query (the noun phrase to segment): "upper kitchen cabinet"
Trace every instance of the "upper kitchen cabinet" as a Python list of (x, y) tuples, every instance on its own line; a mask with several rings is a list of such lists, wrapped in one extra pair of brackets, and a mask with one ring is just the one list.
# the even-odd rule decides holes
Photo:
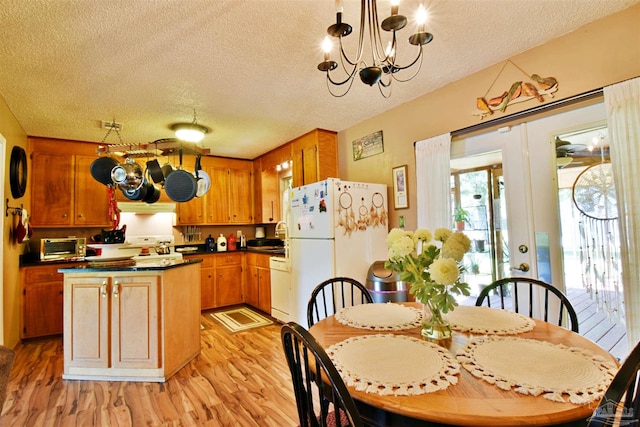
[(291, 141), (293, 161), (293, 187), (299, 186), (323, 180), (329, 177), (338, 177), (337, 146), (337, 134), (334, 132), (320, 129), (316, 129)]
[(41, 138), (29, 138), (28, 147), (32, 164), (29, 169), (31, 188), (31, 225), (38, 227), (104, 227), (109, 226), (107, 187), (92, 178), (90, 171), (91, 164), (97, 157), (96, 144)]
[(253, 223), (252, 204), (252, 181), (253, 167), (251, 161), (203, 156), (201, 164), (204, 171), (209, 176), (211, 183), (209, 191), (202, 198), (195, 198), (185, 203), (177, 203), (177, 225), (184, 225), (249, 224)]
[(267, 223), (276, 223), (281, 220), (280, 193), (280, 181), (277, 167), (282, 164), (291, 160), (291, 144), (287, 143), (261, 156), (254, 161), (254, 169), (255, 173), (254, 180), (255, 189), (254, 196), (255, 218), (254, 222), (258, 224)]

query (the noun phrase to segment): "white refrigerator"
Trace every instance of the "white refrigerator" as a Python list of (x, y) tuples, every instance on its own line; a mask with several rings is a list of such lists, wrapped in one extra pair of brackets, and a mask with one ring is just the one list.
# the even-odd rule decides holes
[(369, 268), (373, 262), (387, 259), (386, 237), (388, 232), (387, 185), (379, 184), (342, 181), (333, 177), (326, 180), (292, 189), (290, 195), (290, 213), (289, 234), (291, 281), (290, 320), (307, 327), (307, 306), (311, 293), (316, 286), (327, 279), (340, 276), (353, 278), (365, 285)]

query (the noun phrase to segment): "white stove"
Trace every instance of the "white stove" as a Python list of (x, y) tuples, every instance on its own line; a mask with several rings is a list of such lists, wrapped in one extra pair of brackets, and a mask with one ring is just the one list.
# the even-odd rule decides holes
[[(125, 242), (125, 246), (132, 248), (138, 248), (141, 250), (133, 258), (138, 264), (151, 263), (155, 264), (161, 262), (169, 262), (184, 259), (181, 253), (175, 251), (175, 239), (173, 235), (146, 235), (144, 236), (127, 236)], [(168, 245), (170, 249), (170, 253), (166, 254), (158, 254), (156, 251), (156, 247), (163, 243)], [(141, 253), (148, 248), (148, 255), (142, 255)]]

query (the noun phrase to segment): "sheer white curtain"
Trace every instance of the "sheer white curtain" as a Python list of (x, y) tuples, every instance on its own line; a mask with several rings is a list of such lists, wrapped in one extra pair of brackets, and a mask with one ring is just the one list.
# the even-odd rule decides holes
[(640, 77), (604, 88), (604, 94), (610, 140), (610, 155), (616, 189), (621, 241), (622, 276), (624, 286), (625, 316), (629, 349), (633, 348), (640, 339), (640, 193), (638, 186), (640, 179)]
[(450, 155), (451, 135), (448, 133), (420, 141), (415, 143), (417, 188), (417, 219), (418, 227), (433, 230), (437, 228), (451, 228), (452, 224), (450, 193)]

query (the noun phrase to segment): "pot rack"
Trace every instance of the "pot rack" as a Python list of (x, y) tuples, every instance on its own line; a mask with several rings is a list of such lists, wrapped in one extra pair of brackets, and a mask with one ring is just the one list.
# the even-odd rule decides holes
[(168, 156), (177, 153), (181, 150), (183, 154), (204, 155), (210, 154), (210, 149), (201, 147), (194, 143), (179, 140), (175, 138), (164, 138), (152, 142), (133, 144), (123, 143), (123, 142), (112, 144), (102, 142), (96, 150), (99, 155), (109, 153), (124, 157), (138, 158), (156, 156)]

